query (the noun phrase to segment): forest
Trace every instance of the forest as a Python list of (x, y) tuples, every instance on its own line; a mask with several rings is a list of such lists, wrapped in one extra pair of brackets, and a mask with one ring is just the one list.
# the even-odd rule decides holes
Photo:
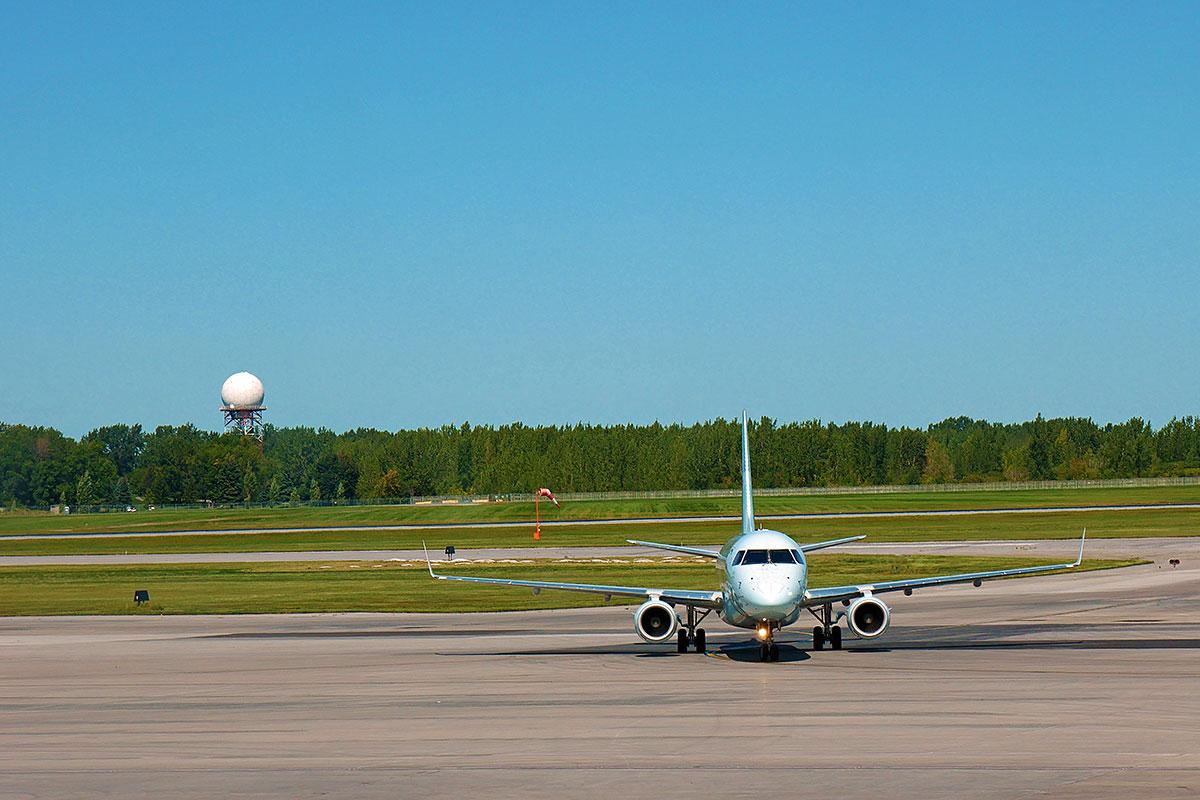
[[(342, 433), (305, 427), (266, 427), (264, 441), (182, 425), (145, 430), (138, 424), (113, 424), (93, 430), (76, 440), (52, 428), (0, 423), (0, 504), (12, 508), (44, 508), (55, 504), (94, 505), (272, 502), (328, 502), (438, 495), (527, 493), (542, 485), (569, 492), (736, 488), (740, 483), (738, 422), (721, 418), (694, 424), (530, 426), (520, 424), (389, 431), (362, 428)], [(996, 423), (964, 417), (952, 418), (920, 429), (865, 422), (780, 422), (764, 417), (751, 426), (755, 486), (765, 488), (1200, 475), (1200, 418), (1175, 418), (1156, 430), (1140, 418), (1100, 425), (1087, 418), (1044, 418), (1018, 423)]]

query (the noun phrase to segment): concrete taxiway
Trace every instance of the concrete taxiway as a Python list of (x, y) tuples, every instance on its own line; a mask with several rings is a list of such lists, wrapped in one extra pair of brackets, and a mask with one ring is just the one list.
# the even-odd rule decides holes
[(800, 796), (854, 798), (1191, 798), (1200, 793), (1200, 568), (1185, 561), (1176, 569), (1164, 564), (929, 591), (894, 599), (894, 629), (878, 642), (852, 642), (841, 652), (808, 652), (804, 636), (786, 636), (781, 664), (758, 664), (743, 632), (710, 624), (710, 655), (677, 655), (672, 646), (645, 646), (634, 637), (628, 612), (617, 608), (479, 615), (350, 615), (0, 619), (0, 798), (151, 797), (595, 797)]

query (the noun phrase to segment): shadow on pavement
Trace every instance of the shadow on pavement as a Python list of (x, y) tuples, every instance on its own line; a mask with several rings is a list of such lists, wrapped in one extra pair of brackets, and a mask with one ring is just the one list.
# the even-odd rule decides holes
[[(757, 642), (748, 642), (721, 646), (712, 654), (727, 658), (731, 661), (761, 663), (759, 646)], [(803, 662), (811, 658), (809, 651), (798, 644), (779, 642), (779, 663)]]

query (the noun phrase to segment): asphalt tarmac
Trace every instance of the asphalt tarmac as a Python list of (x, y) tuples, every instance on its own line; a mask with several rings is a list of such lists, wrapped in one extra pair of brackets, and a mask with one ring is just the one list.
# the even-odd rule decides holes
[(518, 797), (689, 798), (704, 796), (886, 798), (1193, 798), (1200, 792), (1200, 564), (1184, 562), (928, 591), (894, 600), (893, 629), (879, 641), (851, 641), (843, 652), (810, 652), (802, 629), (785, 637), (781, 663), (760, 664), (744, 632), (709, 623), (710, 654), (681, 654), (636, 640), (628, 611), (618, 608), (468, 615), (339, 615), (0, 619), (0, 798)]

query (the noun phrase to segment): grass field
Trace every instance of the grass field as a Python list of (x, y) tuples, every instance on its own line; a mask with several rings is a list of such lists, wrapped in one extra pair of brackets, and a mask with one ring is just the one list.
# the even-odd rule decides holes
[[(0, 540), (0, 555), (56, 555), (85, 554), (249, 552), (337, 550), (419, 549), (424, 540), (435, 553), (450, 543), (459, 548), (559, 547), (564, 546), (619, 546), (628, 538), (677, 543), (716, 545), (740, 530), (737, 522), (633, 523), (618, 525), (572, 525), (544, 529), (540, 542), (532, 541), (530, 528), (445, 528), (411, 531), (322, 531), (122, 537), (99, 536), (74, 539)], [(866, 533), (869, 543), (995, 539), (999, 540), (1077, 538), (1084, 526), (1094, 538), (1191, 536), (1200, 533), (1200, 509), (1156, 509), (1152, 510), (881, 518), (778, 520), (770, 525), (804, 543)]]
[[(605, 603), (601, 596), (549, 591), (537, 595), (515, 588), (465, 585), (432, 580), (422, 565), (370, 562), (336, 563), (263, 563), (103, 567), (14, 567), (0, 570), (0, 615), (159, 614), (211, 614), (380, 611), (389, 612), (455, 612), (539, 609), (628, 604), (628, 599)], [(457, 564), (454, 571), (476, 575), (632, 585), (668, 586), (672, 588), (716, 589), (718, 578), (711, 562), (684, 559), (671, 563), (642, 564), (629, 561), (601, 563), (546, 563), (483, 567)], [(811, 559), (811, 584), (818, 586), (1006, 568), (1047, 563), (1037, 559), (930, 556), (870, 556), (827, 554)], [(1083, 569), (1099, 569), (1130, 565), (1133, 561), (1087, 560)], [(148, 589), (152, 602), (139, 608), (131, 601), (135, 589)]]
[[(468, 506), (373, 506), (259, 509), (167, 510), (74, 515), (0, 511), (0, 534), (239, 529), (505, 521), (533, 520), (533, 503), (503, 503)], [(993, 508), (1200, 502), (1200, 486), (1181, 487), (1066, 489), (1002, 491), (980, 491), (839, 495), (765, 496), (755, 499), (758, 514)], [(732, 497), (587, 501), (564, 503), (560, 511), (548, 505), (543, 510), (546, 520), (573, 520), (684, 516), (734, 515), (740, 513), (740, 499)]]

